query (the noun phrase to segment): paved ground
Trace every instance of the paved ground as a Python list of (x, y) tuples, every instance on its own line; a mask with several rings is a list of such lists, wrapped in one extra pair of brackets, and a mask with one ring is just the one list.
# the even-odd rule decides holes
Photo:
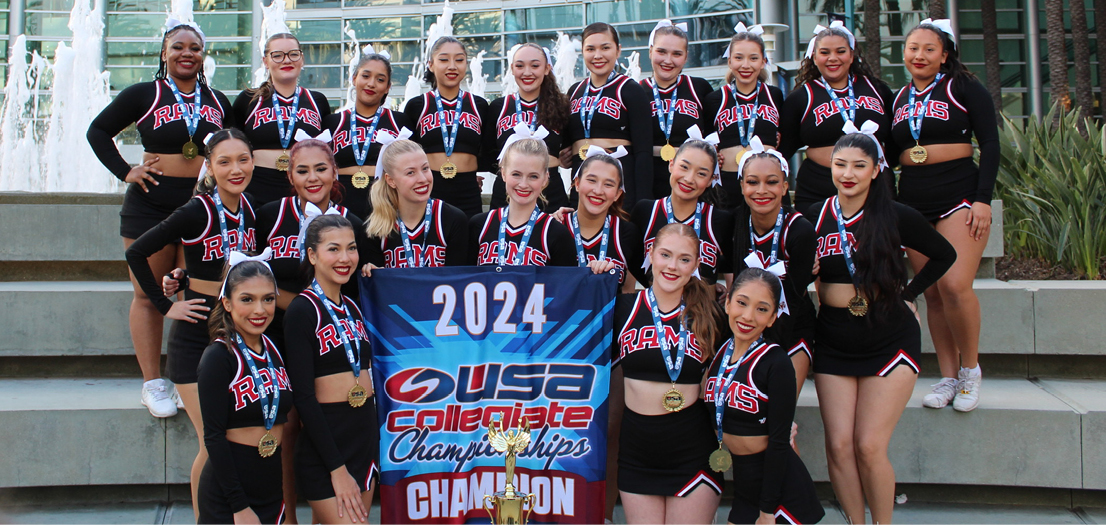
[[(915, 524), (1106, 524), (1106, 509), (1079, 509), (1074, 511), (1066, 508), (1054, 507), (908, 503), (897, 506), (894, 518), (896, 523)], [(188, 502), (179, 502), (169, 505), (130, 503), (107, 506), (35, 507), (3, 509), (0, 523), (24, 523), (31, 524), (64, 523), (107, 524), (142, 524), (146, 523), (187, 525), (194, 522), (192, 510)], [(844, 517), (832, 503), (824, 502), (827, 514), (822, 524), (846, 524)], [(310, 523), (310, 509), (304, 506), (299, 509), (298, 516), (301, 523)], [(716, 518), (716, 523), (725, 523), (728, 510), (725, 501)], [(379, 506), (373, 506), (369, 523), (379, 523)], [(616, 523), (625, 523), (620, 508), (616, 512)]]

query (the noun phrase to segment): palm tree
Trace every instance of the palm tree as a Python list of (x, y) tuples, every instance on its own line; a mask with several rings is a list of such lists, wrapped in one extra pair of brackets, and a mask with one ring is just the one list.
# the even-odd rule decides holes
[(1002, 110), (1000, 57), (999, 55), (996, 0), (981, 0), (981, 12), (983, 39), (983, 46), (987, 87), (992, 97), (999, 124), (1003, 122), (1000, 114)]
[[(1098, 60), (1099, 83), (1101, 87), (1106, 81), (1106, 0), (1094, 0), (1095, 25), (1096, 41), (1096, 56)], [(1106, 116), (1106, 104), (1102, 104), (1103, 115)]]
[(1090, 118), (1093, 113), (1093, 96), (1092, 92), (1088, 24), (1085, 4), (1084, 0), (1072, 0), (1070, 6), (1074, 59), (1076, 100), (1081, 117), (1079, 124), (1081, 133), (1085, 132), (1083, 119)]
[[(1069, 92), (1067, 65), (1066, 40), (1063, 22), (1064, 9), (1062, 0), (1045, 0), (1046, 18), (1047, 55), (1049, 67), (1049, 79), (1052, 103), (1057, 103), (1065, 110), (1070, 109), (1071, 102)], [(1058, 120), (1061, 112), (1057, 112)]]
[(881, 37), (880, 30), (881, 26), (879, 18), (880, 12), (880, 0), (864, 0), (864, 4), (863, 35), (865, 40), (864, 57), (872, 71), (877, 78), (881, 76), (881, 62), (880, 58), (881, 44)]

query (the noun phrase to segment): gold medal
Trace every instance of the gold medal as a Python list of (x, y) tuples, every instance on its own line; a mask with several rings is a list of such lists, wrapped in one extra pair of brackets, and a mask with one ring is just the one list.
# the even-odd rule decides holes
[(359, 408), (365, 404), (368, 396), (367, 390), (359, 384), (355, 384), (349, 391), (347, 395), (347, 399), (350, 405), (355, 408)]
[(667, 142), (661, 149), (660, 153), (660, 157), (665, 161), (670, 161), (675, 158), (676, 152), (676, 148)]
[(260, 440), (258, 446), (258, 450), (261, 457), (268, 458), (274, 454), (278, 446), (276, 439), (270, 431), (266, 431)]
[(285, 150), (276, 160), (275, 165), (277, 170), (282, 171), (286, 171), (289, 169), (290, 161), (290, 157)]
[(198, 146), (191, 139), (183, 145), (182, 150), (182, 154), (187, 160), (191, 160), (197, 157), (199, 152)]
[(447, 159), (446, 163), (443, 163), (439, 170), (443, 178), (448, 179), (452, 179), (457, 175), (458, 171), (457, 166)]
[(732, 457), (727, 451), (722, 448), (722, 444), (720, 443), (719, 448), (711, 453), (709, 457), (709, 464), (712, 470), (716, 472), (726, 472), (732, 467)]
[(684, 394), (676, 389), (674, 383), (672, 388), (665, 393), (662, 399), (662, 406), (669, 412), (677, 412), (684, 408), (685, 402)]
[(359, 170), (352, 177), (351, 181), (353, 186), (358, 189), (364, 189), (369, 185), (370, 179), (369, 175), (363, 171)]
[(909, 150), (909, 156), (910, 160), (916, 164), (921, 164), (927, 161), (928, 155), (928, 151), (916, 141), (916, 145)]
[(868, 301), (858, 293), (853, 298), (849, 300), (847, 307), (849, 312), (853, 315), (859, 317), (865, 316), (868, 312)]
[(580, 148), (578, 154), (581, 160), (583, 160), (587, 158), (587, 152), (590, 146), (590, 143), (585, 142)]

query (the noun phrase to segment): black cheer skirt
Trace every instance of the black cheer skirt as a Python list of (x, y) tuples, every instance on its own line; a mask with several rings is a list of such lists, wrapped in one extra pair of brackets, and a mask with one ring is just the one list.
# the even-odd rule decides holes
[(621, 425), (618, 464), (618, 490), (635, 494), (684, 497), (702, 485), (706, 485), (720, 495), (723, 488), (723, 474), (712, 470), (708, 462), (709, 455), (719, 447), (705, 404), (698, 399), (693, 404), (680, 411), (659, 415), (644, 415), (625, 409)]
[(481, 190), (476, 178), (477, 171), (463, 172), (458, 172), (455, 177), (448, 179), (444, 178), (439, 171), (432, 171), (434, 183), (431, 193), (432, 198), (439, 199), (458, 208), (470, 218), (481, 213), (483, 209)]
[(877, 325), (871, 321), (870, 316), (860, 317), (854, 316), (845, 308), (836, 308), (823, 305), (819, 310), (816, 334), (813, 368), (815, 373), (848, 376), (885, 376), (901, 365), (909, 367), (916, 373), (920, 373), (921, 332), (919, 324), (905, 305), (889, 319)]
[[(814, 483), (804, 464), (794, 450), (788, 447), (787, 451), (789, 455), (779, 505), (773, 511), (777, 524), (797, 524), (818, 523), (826, 514), (817, 496)], [(728, 516), (728, 522), (736, 524), (753, 524), (759, 516), (764, 472), (765, 452), (748, 455), (731, 455), (733, 462), (734, 494), (733, 505)]]
[[(174, 320), (170, 328), (167, 352), (166, 374), (171, 381), (176, 384), (185, 384), (196, 383), (198, 377), (197, 368), (204, 351), (210, 343), (209, 327), (208, 320), (204, 319), (194, 323), (186, 321)], [(208, 318), (216, 305), (217, 298), (194, 291), (187, 288), (184, 292), (184, 300), (199, 299), (204, 299), (204, 306), (213, 309), (202, 313)]]
[(979, 179), (979, 169), (972, 158), (967, 157), (929, 165), (902, 165), (899, 179), (898, 200), (920, 212), (929, 222), (935, 222), (964, 207), (970, 207), (974, 201)]
[[(368, 399), (365, 405), (354, 409), (348, 402), (330, 403), (320, 403), (331, 434), (350, 474), (364, 492), (371, 489), (379, 474), (378, 464), (379, 432), (376, 414), (375, 397)], [(319, 501), (335, 497), (330, 473), (311, 438), (311, 433), (305, 429), (297, 440), (295, 454), (295, 471), (298, 493), (310, 501)]]
[[(282, 488), (281, 447), (270, 457), (264, 459), (258, 454), (258, 447), (229, 442), (235, 469), (251, 509), (255, 512), (262, 524), (279, 524), (284, 522), (284, 505)], [(198, 524), (234, 524), (233, 510), (219, 482), (216, 471), (209, 458), (202, 470), (197, 491), (199, 516), (197, 520)]]
[(148, 192), (143, 191), (139, 185), (132, 183), (127, 188), (120, 213), (120, 233), (123, 238), (135, 239), (164, 220), (178, 208), (191, 200), (197, 179), (190, 177), (174, 177), (150, 174), (158, 184), (147, 183)]

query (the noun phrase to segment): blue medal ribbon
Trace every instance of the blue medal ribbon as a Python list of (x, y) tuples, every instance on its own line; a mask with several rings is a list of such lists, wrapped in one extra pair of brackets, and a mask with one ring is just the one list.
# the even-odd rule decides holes
[(186, 125), (190, 142), (197, 131), (201, 116), (202, 103), (201, 102), (201, 86), (197, 83), (195, 90), (195, 95), (192, 110), (183, 102), (182, 96), (172, 77), (166, 76), (166, 81), (171, 89), (177, 104), (181, 107), (182, 113), (182, 117)]
[(271, 430), (275, 423), (279, 407), (280, 391), (278, 378), (272, 357), (269, 352), (263, 335), (261, 341), (263, 349), (263, 357), (266, 361), (267, 369), (271, 384), (272, 396), (270, 397), (249, 348), (244, 342), (239, 334), (235, 334), (234, 344), (246, 362), (251, 374), (259, 399), (264, 420), (264, 425), (267, 431)]
[(507, 251), (506, 230), (509, 215), (508, 207), (500, 208), (500, 221), (497, 247), (498, 245), (498, 264), (501, 266), (507, 265), (518, 266), (522, 265), (525, 258), (525, 252), (535, 224), (541, 213), (536, 206), (532, 212), (524, 231), (522, 238), (519, 243), (519, 249), (508, 265), (506, 258)]
[[(694, 215), (693, 228), (697, 237), (702, 238), (700, 232), (701, 228), (703, 203), (696, 203), (696, 209)], [(679, 222), (674, 215), (670, 197), (666, 197), (663, 199), (667, 220), (669, 224)]]
[(829, 84), (829, 82), (823, 79), (824, 86), (828, 94), (831, 99), (831, 103), (833, 107), (839, 110), (844, 120), (851, 122), (855, 122), (856, 105), (856, 100), (854, 92), (853, 78), (850, 74), (847, 78), (848, 82), (847, 87), (848, 93), (848, 97), (847, 101), (842, 101), (838, 96), (833, 88)]
[(659, 88), (655, 80), (651, 83), (655, 106), (660, 128), (665, 137), (666, 143), (670, 141), (670, 135), (674, 124), (674, 120), (678, 91), (678, 87), (681, 79), (679, 77), (675, 83), (666, 113), (660, 97)]
[[(578, 212), (571, 214), (573, 234), (577, 250), (578, 260), (579, 266), (584, 267), (588, 266), (588, 260), (584, 249), (582, 237), (582, 231), (580, 228), (578, 218)], [(607, 216), (604, 221), (598, 255), (598, 260), (602, 261), (607, 259), (607, 248), (610, 231), (611, 218)]]
[[(753, 343), (739, 361), (731, 366), (730, 362), (734, 349), (734, 342), (732, 338), (728, 341), (723, 353), (715, 383), (715, 417), (717, 438), (720, 443), (723, 439), (723, 418), (729, 386), (737, 372), (751, 354), (750, 351), (756, 348), (763, 343), (763, 335)], [(728, 376), (725, 372), (729, 369)]]
[(920, 140), (920, 133), (923, 121), (928, 111), (928, 103), (932, 95), (936, 90), (944, 75), (939, 72), (931, 86), (931, 90), (927, 94), (923, 100), (921, 110), (914, 114), (915, 110), (916, 91), (913, 82), (910, 83), (908, 104), (910, 109), (907, 113), (907, 120), (912, 137), (916, 142)]
[(363, 143), (363, 150), (360, 146), (357, 140), (357, 121), (359, 117), (355, 109), (350, 108), (350, 120), (351, 146), (356, 162), (359, 167), (363, 166), (367, 160), (368, 153), (371, 147), (373, 137), (381, 119), (384, 106), (385, 105), (381, 104), (374, 115), (372, 123), (365, 135), (365, 139)]
[[(440, 120), (439, 127), (441, 131), (443, 139), (444, 152), (448, 159), (454, 150), (458, 133), (459, 120), (460, 113), (463, 107), (463, 91), (459, 91), (457, 99), (457, 104), (456, 109), (452, 110), (453, 122), (451, 127), (447, 125), (446, 112), (443, 107), (442, 100), (439, 92), (435, 89), (433, 92), (437, 107), (437, 114)], [(449, 127), (448, 133), (446, 128)]]
[(283, 149), (288, 149), (290, 143), (293, 135), (298, 116), (298, 108), (301, 88), (297, 85), (293, 98), (293, 103), (290, 117), (286, 127), (279, 101), (278, 95), (275, 89), (272, 96), (272, 100), (274, 115), (276, 119), (280, 141)]
[[(312, 290), (319, 298), (331, 319), (332, 323), (339, 335), (345, 350), (347, 359), (352, 369), (353, 375), (358, 379), (361, 372), (361, 360), (360, 339), (354, 339), (352, 346), (349, 337), (335, 312), (335, 306), (326, 295), (317, 279), (313, 279), (310, 285)], [(347, 321), (352, 327), (353, 317), (348, 315)]]
[[(769, 259), (766, 266), (770, 266), (778, 261), (778, 251), (779, 247), (783, 221), (785, 214), (781, 206), (773, 232), (773, 239)], [(752, 217), (750, 215), (749, 226), (749, 230), (751, 245), (751, 252), (757, 251), (757, 245), (756, 234), (753, 225)]]
[(855, 264), (852, 257), (852, 245), (848, 239), (843, 217), (843, 213), (839, 204), (839, 200), (836, 196), (832, 199), (838, 228), (839, 240), (845, 260), (847, 268), (854, 283), (854, 287), (857, 286), (855, 274)]
[[(754, 93), (754, 104), (752, 113), (749, 119), (743, 119), (745, 123), (744, 127), (741, 123), (737, 124), (741, 146), (747, 148), (751, 140), (754, 135), (756, 122), (758, 116), (760, 105), (759, 101), (761, 88), (761, 83), (758, 79)], [(736, 80), (733, 84), (729, 85), (735, 100), (736, 105), (740, 111), (741, 104), (740, 103), (739, 92), (736, 86)]]
[(534, 118), (527, 122), (522, 108), (520, 95), (515, 95), (514, 99), (515, 101), (516, 114), (520, 122), (526, 123), (532, 134), (536, 130), (537, 110), (538, 110), (536, 100), (535, 103), (535, 107), (533, 112)]
[[(646, 296), (655, 325), (656, 335), (669, 377), (674, 384), (680, 375), (688, 343), (688, 336), (685, 323), (681, 317), (676, 355), (672, 356), (673, 352), (667, 341), (666, 332), (652, 287), (646, 289)], [(682, 301), (676, 316), (682, 316), (685, 305)]]
[[(597, 95), (593, 96), (591, 94), (592, 89), (590, 78), (584, 81), (585, 87), (585, 93), (582, 99), (582, 104), (580, 117), (584, 130), (584, 139), (590, 139), (590, 130), (595, 111), (597, 110), (601, 97), (599, 96), (606, 85), (617, 76), (617, 72), (613, 70), (608, 76), (607, 81), (604, 85), (596, 89)], [(592, 103), (589, 105), (589, 98)]]
[(236, 251), (246, 252), (246, 248), (245, 244), (244, 217), (242, 207), (242, 200), (240, 197), (239, 210), (239, 218), (237, 230), (237, 237), (236, 248), (230, 245), (227, 226), (225, 216), (225, 208), (220, 199), (218, 188), (211, 192), (220, 226), (221, 246), (223, 253), (223, 258), (227, 260), (233, 247)]
[[(409, 268), (414, 268), (421, 267), (420, 258), (414, 253), (406, 225), (404, 224), (402, 220), (397, 218), (397, 228), (399, 231), (406, 256)], [(419, 228), (425, 226), (422, 236), (422, 242), (423, 254), (425, 254), (425, 249), (431, 223), (433, 204), (433, 199), (429, 199), (426, 205), (425, 216)]]

